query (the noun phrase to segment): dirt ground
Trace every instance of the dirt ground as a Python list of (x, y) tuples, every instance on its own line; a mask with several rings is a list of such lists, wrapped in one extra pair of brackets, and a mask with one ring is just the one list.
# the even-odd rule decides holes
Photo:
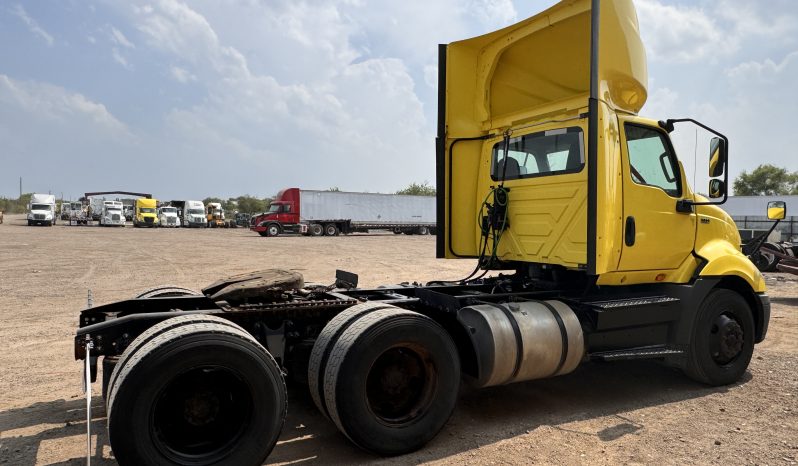
[[(462, 389), (456, 411), (446, 427), (425, 449), (402, 457), (383, 459), (360, 451), (319, 414), (305, 391), (289, 393), (289, 414), (279, 443), (269, 458), (269, 464), (429, 463), (434, 464), (638, 464), (797, 464), (798, 455), (798, 277), (781, 274), (767, 274), (773, 305), (767, 340), (756, 347), (750, 370), (740, 382), (724, 388), (709, 388), (694, 383), (676, 371), (651, 362), (623, 362), (608, 364), (585, 364), (573, 373), (558, 378), (480, 390)], [(180, 230), (54, 226), (26, 227), (22, 216), (7, 216), (0, 230), (0, 463), (17, 465), (85, 463), (85, 402), (81, 388), (81, 363), (73, 359), (72, 344), (79, 312), (85, 305), (89, 288), (97, 304), (130, 297), (139, 291), (165, 282), (197, 289), (223, 276), (263, 268), (289, 268), (301, 271), (310, 282), (332, 283), (336, 268), (359, 273), (362, 286), (463, 277), (473, 268), (474, 262), (434, 260), (434, 238), (387, 234), (326, 238), (282, 237), (265, 239), (245, 229), (217, 230)], [(94, 464), (115, 464), (106, 434), (103, 403), (95, 383), (92, 421)]]

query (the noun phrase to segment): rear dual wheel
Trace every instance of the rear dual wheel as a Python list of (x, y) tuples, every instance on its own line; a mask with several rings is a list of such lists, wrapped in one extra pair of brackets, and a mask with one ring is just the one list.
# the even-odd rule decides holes
[(310, 236), (316, 236), (314, 237), (323, 236), (324, 232), (324, 226), (320, 224), (316, 223), (312, 223), (314, 224), (309, 225), (309, 232)]
[(187, 464), (200, 465), (233, 464), (251, 465), (262, 464), (274, 446), (285, 419), (286, 407), (286, 389), (279, 367), (271, 356), (257, 341), (235, 324), (212, 316), (181, 316), (157, 324), (138, 337), (123, 354), (111, 377), (107, 405), (109, 440), (119, 464)]
[(337, 225), (332, 223), (324, 225), (324, 234), (327, 236), (338, 236), (340, 231)]
[(459, 356), (453, 342), (444, 329), (431, 319), (423, 315), (384, 304), (364, 304), (350, 308), (327, 325), (312, 349), (308, 375), (311, 394), (318, 407), (351, 440), (363, 449), (387, 456), (407, 453), (419, 449), (437, 434), (449, 418), (455, 406), (460, 376)]

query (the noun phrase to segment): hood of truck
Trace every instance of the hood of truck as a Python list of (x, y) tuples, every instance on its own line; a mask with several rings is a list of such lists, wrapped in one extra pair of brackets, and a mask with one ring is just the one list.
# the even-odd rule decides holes
[[(537, 119), (585, 113), (588, 103), (590, 80), (591, 20), (591, 0), (566, 0), (541, 13), (509, 27), (481, 36), (449, 44), (446, 53), (446, 93), (458, 99), (447, 99), (446, 120), (449, 137), (473, 137), (492, 129), (509, 127)], [(647, 72), (645, 52), (639, 34), (637, 17), (631, 0), (600, 2), (600, 12), (598, 70), (599, 98), (614, 109), (636, 114), (647, 100)]]

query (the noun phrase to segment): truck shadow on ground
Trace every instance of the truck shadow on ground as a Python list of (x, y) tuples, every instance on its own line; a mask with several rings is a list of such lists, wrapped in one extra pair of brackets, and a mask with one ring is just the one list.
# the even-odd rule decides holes
[[(0, 412), (0, 430), (4, 438), (0, 439), (0, 462), (8, 464), (25, 466), (41, 463), (38, 459), (40, 448), (44, 442), (68, 442), (71, 448), (74, 442), (80, 442), (78, 449), (83, 455), (56, 463), (46, 463), (57, 465), (85, 464), (86, 415), (84, 398), (77, 398), (69, 401), (63, 399), (39, 403), (26, 407)], [(92, 400), (92, 417), (91, 421), (92, 443), (92, 465), (117, 464), (113, 459), (102, 458), (103, 451), (110, 448), (107, 435), (104, 402), (101, 396), (94, 396)], [(21, 430), (20, 435), (16, 435), (16, 430)]]
[(782, 304), (788, 306), (798, 306), (798, 297), (774, 297), (770, 297), (771, 303)]
[[(649, 361), (628, 361), (609, 364), (585, 364), (573, 373), (561, 377), (478, 390), (463, 387), (454, 414), (441, 433), (422, 450), (396, 458), (384, 459), (358, 449), (325, 418), (318, 412), (304, 387), (295, 387), (289, 393), (289, 413), (278, 444), (268, 459), (268, 463), (329, 464), (347, 464), (368, 462), (415, 463), (440, 459), (527, 433), (544, 426), (578, 434), (595, 437), (604, 442), (612, 441), (627, 435), (635, 435), (646, 427), (645, 423), (629, 419), (620, 414), (639, 409), (726, 392), (728, 387), (706, 387), (690, 380), (677, 371)], [(0, 459), (8, 464), (35, 465), (43, 441), (68, 442), (70, 451), (81, 451), (85, 441), (85, 400), (78, 398), (73, 400), (57, 400), (0, 412), (0, 430), (6, 438), (0, 439)], [(102, 458), (108, 447), (104, 403), (101, 397), (95, 396), (92, 404), (93, 464), (115, 464), (114, 459)], [(609, 426), (597, 431), (581, 431), (568, 427), (571, 422), (607, 417)], [(58, 464), (85, 464), (85, 456), (76, 456)], [(752, 378), (749, 372), (736, 385), (746, 384)]]
[[(363, 462), (414, 463), (442, 459), (456, 454), (527, 433), (544, 426), (595, 437), (606, 442), (646, 429), (645, 424), (626, 418), (619, 413), (725, 392), (729, 387), (708, 387), (692, 381), (677, 371), (649, 361), (622, 362), (584, 365), (571, 374), (561, 377), (478, 390), (466, 387), (462, 389), (453, 416), (439, 435), (422, 450), (393, 459), (383, 459), (358, 449), (316, 410), (310, 397), (295, 390), (289, 401), (289, 414), (278, 445), (269, 457), (269, 463), (342, 464)], [(593, 432), (575, 431), (564, 426), (569, 423), (605, 417), (608, 426)], [(736, 385), (746, 384), (752, 378), (748, 371)]]

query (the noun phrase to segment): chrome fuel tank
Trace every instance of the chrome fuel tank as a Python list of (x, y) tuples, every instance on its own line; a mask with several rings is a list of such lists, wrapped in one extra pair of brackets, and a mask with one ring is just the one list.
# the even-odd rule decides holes
[(458, 311), (458, 321), (466, 328), (477, 357), (477, 375), (473, 383), (478, 387), (486, 387), (565, 374), (574, 370), (582, 360), (585, 350), (582, 328), (577, 317), (569, 307), (560, 301), (550, 300), (497, 304), (486, 304), (464, 307)]

